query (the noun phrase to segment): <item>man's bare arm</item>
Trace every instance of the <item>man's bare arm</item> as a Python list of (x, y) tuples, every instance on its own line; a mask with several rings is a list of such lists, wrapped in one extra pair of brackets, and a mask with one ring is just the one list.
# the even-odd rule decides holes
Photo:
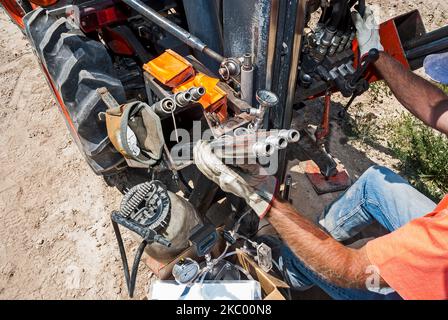
[[(358, 249), (352, 249), (344, 246), (303, 217), (289, 204), (278, 200), (274, 200), (273, 206), (268, 214), (267, 218), (290, 248), (309, 268), (320, 275), (328, 281), (338, 286), (348, 288), (366, 288), (366, 280), (369, 274), (366, 274), (367, 267), (371, 264), (364, 248)], [(381, 284), (387, 285), (382, 279)]]
[(386, 53), (381, 52), (380, 57), (375, 64), (376, 69), (379, 71), (400, 103), (408, 109), (412, 113), (428, 125), (448, 135), (448, 97), (440, 88), (403, 67), (400, 63)]

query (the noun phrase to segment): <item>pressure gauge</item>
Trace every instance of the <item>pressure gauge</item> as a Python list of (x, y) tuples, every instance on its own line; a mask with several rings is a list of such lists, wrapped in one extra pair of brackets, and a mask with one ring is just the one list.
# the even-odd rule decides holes
[(186, 284), (191, 282), (196, 279), (199, 273), (200, 269), (200, 268), (199, 264), (195, 261), (189, 258), (186, 258), (181, 260), (174, 265), (172, 273), (177, 283), (182, 284)]
[(141, 151), (138, 145), (137, 137), (130, 127), (128, 127), (127, 130), (127, 143), (131, 151), (133, 156), (135, 156), (135, 157), (139, 155)]

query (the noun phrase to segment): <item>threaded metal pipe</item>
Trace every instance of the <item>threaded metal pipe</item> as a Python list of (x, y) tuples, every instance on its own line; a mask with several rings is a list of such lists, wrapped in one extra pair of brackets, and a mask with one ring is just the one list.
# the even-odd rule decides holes
[(191, 100), (195, 102), (199, 101), (205, 94), (206, 93), (206, 89), (204, 87), (200, 86), (201, 87), (193, 87), (188, 90), (191, 96)]
[(179, 92), (174, 95), (174, 100), (177, 105), (181, 107), (184, 107), (188, 105), (192, 102), (192, 98), (191, 94), (187, 91), (182, 91), (184, 92)]
[(169, 114), (175, 111), (176, 107), (176, 103), (171, 97), (167, 97), (152, 105), (152, 108), (156, 114), (161, 115)]

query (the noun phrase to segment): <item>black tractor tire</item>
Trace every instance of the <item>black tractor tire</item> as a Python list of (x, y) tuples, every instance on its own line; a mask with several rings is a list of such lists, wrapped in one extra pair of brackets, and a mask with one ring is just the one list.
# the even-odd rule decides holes
[(27, 13), (31, 12), (33, 9), (29, 1), (25, 0), (16, 0), (17, 4), (21, 7), (24, 12)]
[(25, 31), (42, 65), (48, 72), (52, 84), (63, 102), (61, 109), (66, 110), (66, 118), (70, 130), (87, 161), (96, 174), (109, 175), (117, 172), (126, 167), (124, 159), (112, 145), (108, 137), (105, 123), (97, 116), (101, 112), (106, 111), (107, 107), (96, 90), (105, 86), (119, 103), (125, 103), (125, 94), (122, 84), (115, 73), (111, 58), (105, 46), (100, 42), (89, 38), (79, 29), (74, 26), (64, 17), (57, 17), (47, 14), (47, 10), (40, 8), (31, 12), (24, 17)]

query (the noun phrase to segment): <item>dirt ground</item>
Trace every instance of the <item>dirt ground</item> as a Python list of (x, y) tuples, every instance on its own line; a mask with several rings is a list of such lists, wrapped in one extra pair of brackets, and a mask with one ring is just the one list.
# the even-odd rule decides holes
[[(0, 8), (0, 145), (4, 151), (0, 157), (0, 284), (0, 299), (127, 299), (127, 294), (117, 247), (109, 219), (109, 212), (118, 206), (121, 196), (117, 190), (106, 185), (102, 178), (95, 175), (84, 160), (70, 136), (37, 63), (30, 46), (17, 27), (11, 23), (5, 13)], [(331, 151), (346, 167), (354, 179), (374, 163), (394, 166), (395, 160), (380, 147), (375, 148), (356, 142), (347, 142), (337, 121), (332, 121), (333, 133)], [(448, 3), (444, 0), (428, 1), (394, 0), (367, 1), (382, 6), (382, 20), (418, 8), (429, 31), (448, 23)], [(301, 211), (308, 215), (314, 215), (337, 195), (325, 195), (316, 200), (316, 195), (297, 166), (293, 167), (293, 201)], [(404, 108), (393, 98), (380, 91), (379, 95), (368, 94), (358, 99), (367, 108), (362, 112), (371, 112), (375, 117), (388, 119)], [(150, 270), (141, 263), (136, 299), (145, 297), (146, 284), (150, 277)], [(136, 245), (126, 233), (125, 239), (133, 250)]]
[[(115, 188), (108, 187), (102, 178), (95, 175), (85, 161), (72, 140), (29, 44), (16, 26), (11, 23), (2, 9), (0, 15), (0, 144), (4, 150), (0, 158), (0, 222), (0, 299), (65, 299), (69, 298), (84, 299), (118, 299), (127, 297), (118, 249), (109, 218), (109, 213), (118, 206), (121, 195)], [(149, 277), (147, 268), (142, 263), (139, 276), (140, 280), (136, 296), (140, 298), (145, 296), (144, 286)]]

